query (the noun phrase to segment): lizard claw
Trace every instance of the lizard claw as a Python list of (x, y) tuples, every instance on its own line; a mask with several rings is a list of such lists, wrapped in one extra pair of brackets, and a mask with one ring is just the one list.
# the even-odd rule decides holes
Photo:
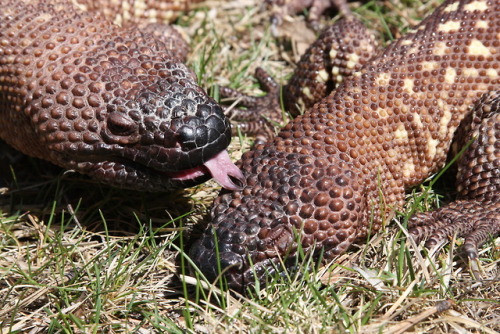
[(280, 96), (281, 86), (263, 69), (258, 67), (255, 72), (255, 77), (258, 81), (261, 87), (267, 94), (263, 96), (250, 96), (228, 87), (220, 87), (220, 93), (223, 98), (227, 98), (235, 101), (238, 107), (234, 108), (230, 107), (226, 109), (226, 114), (229, 118), (238, 123), (235, 129), (233, 127), (233, 132), (239, 130), (243, 133), (256, 136), (256, 144), (264, 143), (274, 136), (274, 130), (275, 126), (283, 122), (282, 109), (280, 103)]
[(470, 143), (458, 161), (457, 185), (458, 195), (458, 200), (444, 207), (428, 213), (418, 213), (409, 220), (409, 231), (418, 241), (427, 240), (426, 246), (431, 247), (456, 233), (458, 237), (464, 237), (464, 251), (470, 259), (478, 259), (478, 247), (492, 235), (500, 233), (500, 170), (499, 162), (500, 150), (497, 142), (500, 137), (500, 129), (498, 125), (500, 121), (500, 91), (493, 91), (483, 95), (469, 115), (467, 121), (459, 130), (463, 132), (458, 139), (458, 147), (464, 146), (465, 143)]
[(461, 200), (452, 203), (447, 206), (431, 212), (419, 213), (413, 216), (409, 222), (409, 233), (419, 242), (426, 239), (425, 247), (431, 248), (443, 242), (452, 237), (456, 234), (459, 237), (465, 237), (463, 249), (468, 258), (473, 259), (478, 259), (478, 249), (490, 236), (500, 232), (500, 203), (497, 201), (482, 202), (473, 200)]

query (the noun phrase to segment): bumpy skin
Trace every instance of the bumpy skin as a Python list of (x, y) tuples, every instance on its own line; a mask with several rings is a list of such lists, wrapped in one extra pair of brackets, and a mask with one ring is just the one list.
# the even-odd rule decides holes
[(375, 38), (359, 20), (350, 15), (335, 24), (324, 29), (318, 38), (306, 51), (297, 64), (296, 68), (288, 84), (281, 86), (261, 68), (257, 68), (255, 75), (267, 95), (255, 97), (246, 95), (238, 91), (222, 86), (220, 90), (222, 96), (238, 100), (239, 105), (246, 107), (245, 109), (232, 109), (228, 114), (234, 113), (233, 119), (243, 121), (236, 124), (242, 132), (257, 135), (257, 143), (265, 142), (274, 136), (274, 127), (282, 121), (282, 107), (293, 116), (297, 116), (314, 105), (318, 101), (333, 91), (342, 81), (346, 77), (361, 69), (375, 53), (377, 46)]
[(102, 14), (109, 20), (118, 25), (129, 28), (136, 27), (142, 32), (148, 33), (152, 35), (157, 39), (164, 43), (171, 53), (183, 60), (187, 55), (189, 48), (187, 44), (175, 28), (167, 24), (175, 20), (179, 15), (179, 13), (188, 11), (191, 5), (204, 0), (122, 0), (118, 1), (108, 0), (73, 0), (82, 11), (95, 12)]
[[(99, 180), (116, 186), (149, 191), (162, 191), (194, 185), (211, 177), (201, 165), (226, 148), (230, 140), (230, 125), (219, 106), (196, 84), (196, 79), (179, 58), (183, 54), (169, 52), (169, 46), (134, 28), (123, 28), (111, 24), (100, 14), (82, 12), (66, 0), (36, 1), (0, 0), (0, 137), (15, 148), (29, 155), (48, 160), (58, 165), (90, 175)], [(193, 178), (186, 178), (194, 169), (199, 173)]]
[(350, 15), (336, 24), (324, 29), (315, 43), (310, 46), (300, 60), (289, 83), (283, 87), (283, 99), (285, 107), (294, 117), (311, 107), (322, 98), (326, 96), (342, 82), (343, 78), (351, 76), (355, 72), (360, 70), (374, 54), (377, 48), (377, 43), (374, 37), (359, 20)]
[(156, 22), (162, 24), (167, 22), (171, 22), (176, 18), (180, 12), (189, 10), (190, 5), (203, 1), (204, 0), (122, 0), (118, 1), (108, 0), (74, 0), (84, 11), (91, 11), (100, 12), (115, 23), (122, 26), (135, 23), (138, 24), (143, 23), (145, 20), (149, 22)]
[[(265, 282), (266, 273), (281, 268), (279, 257), (285, 257), (287, 263), (295, 257), (299, 241), (306, 252), (322, 253), (324, 258), (329, 259), (343, 252), (353, 243), (375, 232), (403, 205), (406, 189), (416, 185), (443, 166), (455, 131), (472, 106), (484, 93), (500, 90), (500, 1), (465, 0), (446, 2), (404, 37), (394, 42), (346, 81), (334, 92), (285, 127), (273, 141), (243, 155), (241, 165), (248, 184), (240, 191), (224, 192), (216, 199), (212, 214), (212, 222), (201, 239), (192, 246), (191, 256), (208, 278), (213, 279), (218, 275), (217, 256), (231, 288), (242, 290), (258, 279)], [(494, 151), (493, 160), (478, 158), (478, 172), (489, 191), (498, 194), (498, 180), (480, 171), (491, 169), (498, 176), (499, 150), (495, 136), (488, 135), (487, 146), (476, 150)], [(489, 230), (496, 234), (499, 224), (498, 197), (491, 197), (493, 207), (483, 206), (480, 212), (489, 217), (483, 222), (492, 226)], [(476, 208), (457, 201), (456, 208), (478, 215)], [(484, 224), (478, 223), (463, 233), (481, 233)], [(482, 126), (488, 133), (498, 126), (497, 120)], [(474, 248), (485, 238), (485, 233), (471, 241)], [(466, 158), (465, 165), (468, 169), (474, 160)], [(480, 207), (486, 203), (478, 198)]]
[(478, 257), (477, 247), (490, 236), (500, 231), (500, 90), (484, 95), (473, 110), (463, 131), (465, 135), (458, 138), (458, 147), (471, 143), (458, 161), (457, 185), (458, 196), (457, 201), (432, 212), (415, 214), (409, 222), (409, 231), (418, 241), (425, 240), (428, 246), (433, 246), (456, 233), (465, 236), (464, 249), (469, 258), (474, 259)]

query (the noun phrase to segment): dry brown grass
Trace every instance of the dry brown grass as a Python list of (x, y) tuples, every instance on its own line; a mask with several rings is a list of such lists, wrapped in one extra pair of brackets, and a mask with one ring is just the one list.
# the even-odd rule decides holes
[[(172, 194), (144, 194), (107, 188), (79, 175), (68, 173), (43, 162), (22, 156), (3, 145), (0, 151), (0, 270), (0, 333), (127, 333), (190, 332), (249, 333), (264, 332), (319, 333), (332, 331), (370, 333), (432, 332), (437, 333), (494, 333), (500, 331), (500, 306), (499, 237), (483, 247), (480, 262), (473, 264), (484, 280), (475, 280), (463, 259), (457, 256), (459, 241), (429, 252), (406, 238), (403, 226), (412, 205), (432, 205), (437, 199), (433, 194), (423, 202), (413, 204), (390, 225), (364, 245), (319, 268), (305, 259), (299, 275), (278, 279), (251, 299), (228, 294), (195, 279), (184, 268), (188, 260), (181, 251), (199, 231), (218, 189), (214, 182)], [(219, 1), (213, 0), (199, 6), (177, 22), (194, 47), (189, 64), (199, 75), (202, 86), (226, 85), (252, 93), (260, 92), (252, 76), (256, 66), (262, 66), (282, 82), (290, 74), (295, 60), (314, 34), (306, 30), (303, 16), (287, 18), (280, 29), (280, 38), (272, 37), (268, 12), (261, 10), (261, 0)], [(425, 4), (410, 0), (404, 2), (386, 1), (351, 4), (361, 18), (386, 41), (408, 28), (436, 6), (438, 1), (431, 0)], [(249, 147), (251, 140), (241, 136), (232, 140), (231, 153), (236, 160)]]

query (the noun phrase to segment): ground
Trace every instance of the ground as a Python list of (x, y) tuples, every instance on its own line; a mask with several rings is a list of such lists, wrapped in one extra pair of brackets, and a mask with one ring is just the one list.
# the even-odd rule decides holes
[[(247, 332), (266, 332), (317, 333), (334, 331), (372, 333), (432, 332), (493, 333), (500, 331), (500, 238), (493, 239), (483, 247), (478, 262), (470, 264), (460, 255), (460, 240), (453, 240), (448, 246), (429, 251), (407, 239), (404, 227), (413, 210), (426, 210), (450, 200), (447, 182), (434, 183), (435, 177), (408, 194), (408, 206), (376, 236), (329, 263), (316, 265), (306, 258), (298, 275), (278, 278), (268, 288), (245, 298), (209, 286), (186, 268), (189, 261), (184, 252), (206, 222), (212, 201), (219, 191), (218, 185), (212, 181), (194, 188), (170, 194), (148, 194), (119, 190), (100, 185), (84, 176), (62, 170), (42, 161), (23, 156), (0, 142), (0, 333), (68, 333)], [(293, 64), (315, 34), (307, 28), (304, 15), (285, 19), (280, 27), (272, 27), (269, 13), (258, 0), (213, 1), (197, 5), (175, 22), (193, 47), (188, 65), (197, 73), (201, 85), (217, 98), (217, 85), (226, 85), (252, 93), (259, 93), (258, 86), (252, 76), (256, 66), (261, 66), (283, 83), (293, 70)], [(378, 33), (384, 44), (396, 38), (437, 6), (440, 1), (430, 0), (424, 4), (414, 0), (394, 1), (350, 2), (356, 15)], [(252, 139), (242, 135), (234, 139), (229, 149), (234, 160), (250, 147)], [(335, 11), (330, 11), (327, 18), (335, 18)]]

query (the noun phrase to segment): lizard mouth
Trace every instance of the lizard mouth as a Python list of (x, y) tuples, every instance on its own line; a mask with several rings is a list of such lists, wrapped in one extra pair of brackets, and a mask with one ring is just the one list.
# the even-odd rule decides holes
[(201, 166), (176, 172), (165, 172), (170, 178), (181, 181), (197, 179), (210, 174), (214, 180), (224, 188), (230, 190), (237, 190), (241, 188), (232, 179), (238, 180), (240, 184), (244, 184), (244, 177), (241, 171), (231, 160), (226, 150), (223, 150), (207, 161)]
[(210, 179), (211, 177), (224, 188), (230, 190), (238, 190), (246, 182), (241, 171), (231, 160), (225, 149), (198, 166), (191, 168), (183, 169), (176, 171), (164, 170), (143, 164), (128, 158), (122, 157), (115, 157), (111, 160), (103, 160), (101, 155), (87, 155), (84, 159), (80, 159), (71, 163), (74, 169), (82, 173), (87, 174), (105, 183), (120, 187), (150, 191), (166, 191), (177, 188), (194, 186)]
[[(248, 260), (251, 256), (248, 254), (243, 255), (230, 251), (222, 251), (218, 252), (205, 248), (197, 240), (190, 251), (190, 255), (194, 263), (204, 274), (208, 280), (215, 283), (217, 279), (225, 278), (229, 288), (244, 294), (248, 288), (252, 289), (258, 284), (265, 287), (271, 277), (278, 276), (285, 277), (296, 272), (299, 268), (297, 254), (291, 254), (284, 257), (273, 257), (260, 261), (253, 260), (252, 262)], [(222, 249), (225, 245), (219, 245)]]

